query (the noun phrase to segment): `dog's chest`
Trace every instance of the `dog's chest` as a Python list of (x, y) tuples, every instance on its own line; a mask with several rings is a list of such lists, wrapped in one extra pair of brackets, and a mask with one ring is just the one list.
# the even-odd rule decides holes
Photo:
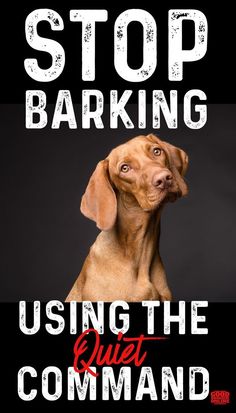
[(138, 256), (138, 254), (131, 256), (123, 251), (115, 243), (101, 242), (100, 238), (92, 247), (90, 251), (90, 262), (86, 277), (86, 282), (83, 299), (92, 299), (87, 297), (87, 292), (91, 295), (91, 291), (94, 291), (94, 286), (96, 286), (96, 294), (99, 292), (100, 299), (106, 301), (111, 301), (119, 299), (127, 301), (137, 301), (158, 299), (158, 294), (155, 287), (151, 282), (150, 278), (151, 258), (149, 265), (145, 259), (145, 265), (142, 265), (142, 255)]

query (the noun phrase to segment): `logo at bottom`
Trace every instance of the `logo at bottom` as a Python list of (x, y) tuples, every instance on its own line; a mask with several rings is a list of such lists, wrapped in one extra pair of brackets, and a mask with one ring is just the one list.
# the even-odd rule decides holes
[(230, 403), (230, 392), (222, 390), (216, 390), (211, 392), (211, 403), (215, 405), (225, 405)]

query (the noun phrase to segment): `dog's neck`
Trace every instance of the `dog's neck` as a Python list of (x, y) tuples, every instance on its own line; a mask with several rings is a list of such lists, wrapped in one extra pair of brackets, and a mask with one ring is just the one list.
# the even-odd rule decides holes
[[(159, 232), (160, 217), (161, 213), (161, 208), (154, 211), (150, 211), (148, 212), (141, 209), (141, 208), (132, 196), (122, 196), (122, 194), (118, 194), (117, 199), (118, 205), (117, 221), (114, 230), (114, 234), (116, 238), (116, 241), (119, 245), (123, 255), (136, 263), (138, 269), (142, 269), (142, 262), (143, 263), (150, 265), (157, 247), (157, 243)], [(150, 268), (143, 268), (145, 274)]]

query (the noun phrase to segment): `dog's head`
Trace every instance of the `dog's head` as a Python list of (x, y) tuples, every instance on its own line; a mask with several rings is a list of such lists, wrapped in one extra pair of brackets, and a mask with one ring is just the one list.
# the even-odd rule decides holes
[(145, 211), (150, 212), (158, 208), (163, 202), (172, 201), (187, 194), (187, 186), (183, 178), (187, 169), (188, 163), (188, 156), (184, 151), (166, 142), (162, 141), (154, 135), (151, 134), (146, 136), (138, 136), (119, 146), (113, 149), (106, 159), (98, 163), (96, 168), (90, 179), (81, 203), (81, 212), (87, 217), (95, 221), (99, 229), (104, 230), (108, 230), (112, 228), (116, 220), (117, 212), (117, 206), (116, 191), (127, 196), (135, 205)]

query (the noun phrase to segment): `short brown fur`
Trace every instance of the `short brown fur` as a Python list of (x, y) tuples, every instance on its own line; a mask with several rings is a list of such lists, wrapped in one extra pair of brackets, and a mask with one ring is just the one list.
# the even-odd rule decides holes
[(188, 165), (188, 157), (184, 151), (169, 144), (151, 134), (146, 136), (139, 136), (113, 149), (106, 159), (98, 163), (96, 168), (90, 179), (81, 203), (81, 212), (87, 217), (95, 221), (101, 232), (92, 246), (84, 264), (81, 272), (68, 296), (65, 301), (80, 301), (84, 300), (95, 301), (111, 301), (118, 300), (131, 301), (154, 300), (172, 300), (172, 295), (168, 286), (165, 272), (159, 252), (160, 218), (164, 204), (187, 194), (187, 186), (183, 178)]

